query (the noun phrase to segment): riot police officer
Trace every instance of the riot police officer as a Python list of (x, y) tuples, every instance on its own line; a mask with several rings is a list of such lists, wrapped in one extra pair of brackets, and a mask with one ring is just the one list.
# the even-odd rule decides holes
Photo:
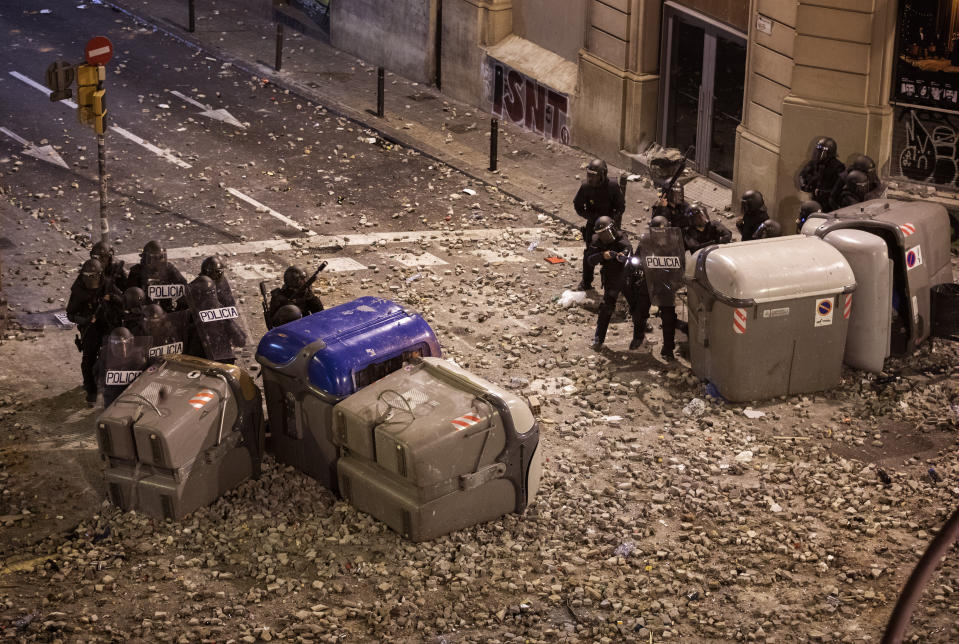
[[(679, 323), (675, 308), (675, 292), (681, 287), (683, 268), (684, 242), (681, 228), (670, 226), (666, 217), (658, 216), (651, 221), (650, 230), (639, 238), (637, 253), (642, 259), (642, 275), (635, 273), (631, 283), (637, 291), (635, 295), (638, 305), (633, 311), (634, 322), (646, 331), (650, 307), (654, 304), (658, 307), (662, 325), (663, 344), (660, 355), (664, 360), (672, 360), (675, 347), (675, 333)], [(643, 337), (634, 335), (633, 349), (642, 345)]]
[(595, 267), (588, 265), (586, 258), (595, 230), (595, 223), (600, 217), (610, 217), (617, 227), (621, 226), (625, 204), (623, 191), (617, 182), (608, 178), (608, 168), (606, 162), (600, 159), (593, 159), (586, 167), (586, 181), (583, 182), (574, 198), (574, 208), (578, 215), (586, 220), (585, 225), (582, 229), (585, 246), (581, 281), (576, 290), (591, 290)]
[(271, 321), (271, 328), (274, 328), (302, 318), (303, 316), (301, 311), (296, 305), (288, 304), (279, 308)]
[(858, 170), (853, 170), (847, 173), (845, 183), (834, 204), (836, 208), (842, 208), (860, 203), (864, 200), (869, 188), (869, 181), (866, 174)]
[(782, 227), (777, 221), (770, 219), (763, 222), (755, 232), (753, 239), (765, 239), (779, 237), (782, 235)]
[(120, 326), (110, 331), (106, 339), (101, 357), (100, 369), (104, 407), (109, 407), (112, 403), (142, 371), (146, 367), (148, 358), (147, 353), (148, 345), (145, 338), (135, 338), (134, 334), (126, 327)]
[(651, 219), (658, 216), (663, 217), (667, 220), (669, 226), (684, 229), (689, 225), (690, 221), (689, 204), (685, 201), (684, 186), (675, 181), (664, 193), (653, 207)]
[(185, 353), (219, 362), (232, 364), (235, 360), (234, 348), (246, 346), (247, 339), (246, 333), (238, 322), (239, 316), (235, 307), (221, 307), (215, 283), (208, 276), (200, 275), (189, 287), (187, 297), (189, 301), (193, 323), (192, 331)]
[(802, 228), (809, 217), (816, 213), (821, 213), (822, 211), (820, 204), (816, 201), (812, 200), (806, 200), (801, 203), (798, 217), (796, 221), (796, 230), (797, 234), (801, 233)]
[(811, 194), (812, 198), (829, 211), (835, 208), (832, 199), (832, 194), (835, 187), (840, 178), (840, 174), (845, 170), (845, 166), (837, 157), (837, 146), (835, 140), (829, 137), (820, 137), (816, 142), (811, 159), (801, 169), (799, 177), (799, 187), (803, 191)]
[(110, 330), (104, 310), (112, 296), (105, 281), (101, 264), (97, 260), (91, 259), (83, 263), (79, 276), (72, 286), (66, 310), (68, 319), (77, 325), (79, 336), (76, 340), (77, 348), (82, 352), (81, 371), (87, 404), (95, 404), (97, 396), (97, 385), (95, 367), (99, 356), (103, 338)]
[(740, 233), (742, 241), (748, 241), (754, 238), (755, 233), (761, 224), (769, 218), (762, 193), (755, 190), (750, 190), (743, 193), (741, 200), (741, 212), (742, 216), (736, 221), (736, 226)]
[(118, 289), (122, 292), (126, 287), (127, 276), (123, 261), (114, 259), (114, 248), (103, 240), (95, 243), (91, 249), (90, 254), (91, 258), (97, 260), (103, 268), (104, 278), (109, 281)]
[(130, 286), (123, 292), (122, 303), (121, 325), (132, 331), (135, 335), (139, 335), (136, 331), (139, 327), (143, 319), (143, 308), (147, 301), (146, 295), (142, 289), (135, 286)]
[(235, 306), (236, 302), (229, 283), (225, 275), (225, 264), (221, 259), (216, 256), (211, 256), (204, 259), (201, 265), (200, 275), (209, 277), (214, 283), (216, 287), (218, 300), (222, 306)]
[(866, 191), (863, 195), (862, 202), (882, 197), (886, 187), (879, 178), (876, 169), (875, 163), (869, 156), (862, 154), (854, 154), (845, 171), (841, 172), (831, 195), (831, 203), (834, 208), (842, 207), (842, 193), (847, 189), (849, 172), (858, 171), (863, 173), (867, 179)]
[(158, 241), (152, 240), (145, 245), (141, 254), (141, 262), (131, 268), (127, 281), (127, 286), (137, 286), (144, 291), (149, 301), (160, 304), (166, 312), (173, 311), (180, 307), (180, 302), (185, 291), (187, 281), (176, 267), (166, 259), (166, 253)]
[(310, 315), (323, 310), (324, 307), (319, 297), (314, 294), (303, 270), (295, 266), (289, 266), (284, 273), (283, 286), (272, 290), (270, 296), (270, 301), (267, 316), (271, 323), (271, 327), (276, 326), (277, 314), (283, 306), (292, 304), (298, 308), (302, 316)]
[(690, 224), (683, 232), (685, 249), (692, 254), (709, 245), (729, 243), (733, 234), (719, 222), (711, 220), (705, 207), (699, 203), (690, 207)]
[[(618, 298), (621, 292), (625, 295), (631, 311), (639, 306), (634, 290), (625, 289), (626, 265), (633, 257), (632, 248), (625, 232), (621, 231), (611, 217), (603, 216), (595, 221), (595, 231), (584, 260), (592, 267), (601, 264), (601, 278), (604, 289), (603, 300), (599, 310), (595, 332), (591, 349), (598, 351), (603, 345)], [(633, 344), (639, 345), (642, 341), (645, 319), (640, 324), (638, 316), (633, 315)]]

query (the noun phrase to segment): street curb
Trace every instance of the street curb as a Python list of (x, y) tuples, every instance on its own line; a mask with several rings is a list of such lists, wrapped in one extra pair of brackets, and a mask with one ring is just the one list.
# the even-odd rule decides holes
[[(322, 99), (298, 82), (282, 76), (282, 72), (278, 72), (265, 65), (240, 59), (218, 47), (208, 45), (175, 32), (153, 20), (110, 0), (104, 0), (103, 4), (197, 50), (212, 54), (219, 59), (253, 76), (269, 78), (269, 82), (302, 98), (319, 104), (332, 115), (343, 118), (374, 132), (386, 141), (415, 151), (428, 158), (451, 167), (472, 179), (479, 182), (531, 207), (535, 211), (578, 230), (582, 222), (568, 219), (553, 210), (554, 206), (545, 206), (524, 190), (514, 185), (512, 190), (507, 190), (478, 173), (474, 166), (466, 167), (456, 163), (456, 159), (445, 155), (439, 150), (430, 145), (403, 137), (397, 129), (374, 125), (365, 120), (364, 113), (341, 103)], [(444, 95), (445, 100), (455, 100)], [(463, 105), (473, 110), (473, 106)]]

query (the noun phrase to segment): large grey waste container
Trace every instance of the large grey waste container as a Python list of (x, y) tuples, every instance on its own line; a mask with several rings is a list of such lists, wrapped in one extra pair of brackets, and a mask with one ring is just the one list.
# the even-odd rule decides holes
[(835, 248), (818, 238), (797, 235), (710, 247), (698, 252), (687, 266), (686, 280), (689, 294), (689, 335), (690, 359), (694, 373), (712, 382), (723, 396), (732, 401), (747, 401), (827, 389), (839, 382), (855, 278), (847, 261)]
[[(950, 220), (945, 208), (939, 204), (922, 201), (909, 202), (881, 199), (859, 204), (824, 214), (818, 213), (807, 221), (802, 230), (804, 234), (817, 236), (835, 244), (843, 253), (847, 247), (836, 231), (853, 229), (867, 232), (880, 238), (886, 246), (893, 268), (891, 290), (888, 304), (890, 332), (889, 353), (896, 355), (909, 354), (929, 336), (932, 328), (931, 313), (931, 287), (953, 281), (950, 260)], [(858, 264), (851, 262), (858, 281), (864, 282), (870, 290), (874, 290), (871, 283), (873, 266), (868, 262), (862, 271)], [(861, 362), (876, 363), (877, 357), (875, 352), (863, 356)], [(869, 301), (858, 297), (854, 317), (860, 314), (858, 305)], [(870, 317), (881, 316), (878, 301)]]
[(539, 426), (524, 400), (444, 360), (426, 357), (375, 382), (336, 405), (333, 414), (333, 440), (342, 450), (337, 466), (341, 495), (358, 509), (374, 516), (414, 542), (429, 539), (512, 512), (522, 513), (539, 488), (542, 455), (538, 448)]

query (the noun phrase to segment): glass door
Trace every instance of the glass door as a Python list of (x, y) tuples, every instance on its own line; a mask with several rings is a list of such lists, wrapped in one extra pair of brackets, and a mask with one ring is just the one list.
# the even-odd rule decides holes
[(698, 171), (724, 184), (731, 185), (734, 163), (735, 134), (742, 117), (742, 106), (745, 76), (746, 36), (699, 14), (695, 14), (668, 1), (664, 6), (662, 47), (663, 83), (660, 130), (660, 139), (665, 145), (685, 151), (692, 145), (694, 150), (690, 157)]

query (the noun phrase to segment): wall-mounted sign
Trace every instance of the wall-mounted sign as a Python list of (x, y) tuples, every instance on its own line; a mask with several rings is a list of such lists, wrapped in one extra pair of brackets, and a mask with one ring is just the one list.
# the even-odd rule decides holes
[(899, 6), (897, 58), (893, 92), (896, 103), (959, 111), (959, 10), (959, 1), (942, 2), (937, 0), (900, 0)]

